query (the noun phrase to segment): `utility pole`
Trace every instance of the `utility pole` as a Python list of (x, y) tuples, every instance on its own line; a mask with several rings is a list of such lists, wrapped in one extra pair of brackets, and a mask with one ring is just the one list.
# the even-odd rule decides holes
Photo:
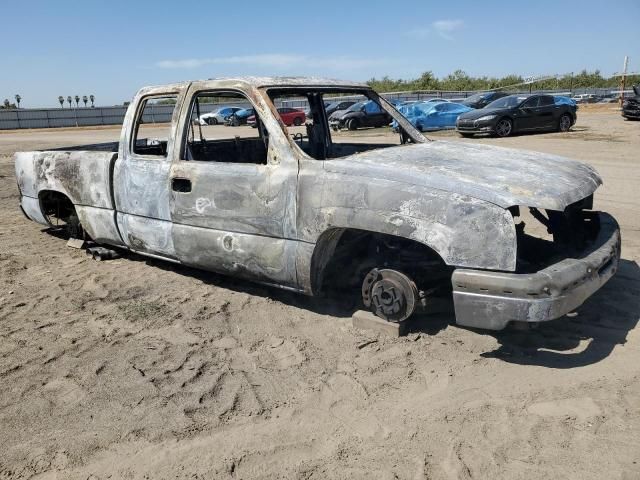
[(626, 77), (628, 66), (628, 56), (625, 56), (624, 59), (623, 69), (621, 79), (621, 86), (620, 101), (620, 105), (621, 107), (624, 101), (624, 91), (625, 87)]

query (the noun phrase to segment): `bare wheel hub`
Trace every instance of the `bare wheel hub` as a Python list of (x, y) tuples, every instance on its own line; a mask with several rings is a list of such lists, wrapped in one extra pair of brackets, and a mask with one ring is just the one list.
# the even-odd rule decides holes
[(415, 310), (418, 300), (418, 292), (414, 283), (405, 275), (394, 270), (386, 269), (373, 269), (366, 276), (363, 283), (362, 292), (363, 301), (366, 307), (371, 308), (376, 315), (388, 321), (395, 322), (399, 322), (408, 318)]

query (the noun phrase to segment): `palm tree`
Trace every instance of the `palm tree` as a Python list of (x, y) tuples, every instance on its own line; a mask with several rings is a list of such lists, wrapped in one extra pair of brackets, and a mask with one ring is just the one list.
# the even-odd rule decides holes
[(17, 95), (16, 93), (15, 98), (17, 104), (17, 108), (20, 108), (21, 97), (18, 93)]
[(64, 108), (64, 97), (59, 95), (58, 100), (61, 106), (61, 108)]
[(67, 102), (68, 102), (70, 106), (69, 108), (71, 108), (72, 104), (72, 97), (70, 96), (67, 97)]
[(94, 102), (95, 98), (93, 94), (92, 93), (89, 97), (92, 105), (92, 109), (94, 106)]
[(86, 108), (88, 100), (88, 97), (85, 95), (84, 94), (82, 98), (85, 108)]
[(80, 97), (77, 95), (75, 95), (76, 108), (77, 107), (79, 106)]

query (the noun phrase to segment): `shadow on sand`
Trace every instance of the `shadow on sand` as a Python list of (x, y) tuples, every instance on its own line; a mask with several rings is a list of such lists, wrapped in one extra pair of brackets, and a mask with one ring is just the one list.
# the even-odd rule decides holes
[[(607, 357), (617, 345), (625, 345), (628, 332), (634, 328), (640, 320), (640, 268), (635, 261), (621, 260), (617, 274), (602, 288), (573, 313), (556, 320), (540, 324), (537, 328), (523, 331), (510, 328), (498, 332), (478, 330), (478, 334), (493, 335), (500, 345), (494, 350), (480, 355), (489, 358), (497, 358), (510, 363), (542, 366), (560, 369), (573, 368), (595, 363)], [(145, 262), (156, 267), (190, 276), (207, 284), (253, 295), (272, 299), (291, 306), (323, 315), (348, 318), (359, 308), (358, 297), (348, 292), (333, 292), (327, 297), (311, 297), (239, 279), (131, 254), (130, 260)], [(451, 299), (437, 299), (425, 314), (417, 315), (412, 319), (409, 331), (434, 335), (456, 322)]]

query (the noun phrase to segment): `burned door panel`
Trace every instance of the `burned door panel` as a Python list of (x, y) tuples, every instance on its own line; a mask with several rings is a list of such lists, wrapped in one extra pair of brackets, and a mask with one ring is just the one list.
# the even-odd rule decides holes
[[(176, 125), (180, 115), (180, 108), (174, 108), (171, 125), (148, 125), (154, 121), (147, 111), (148, 107), (170, 99), (180, 106), (187, 85), (143, 89), (134, 100), (135, 107), (128, 110), (125, 119), (120, 144), (120, 158), (115, 164), (113, 181), (118, 223), (125, 244), (136, 251), (174, 257), (173, 247), (170, 241), (171, 224), (169, 175), (171, 166), (174, 139), (176, 134)], [(160, 139), (142, 138), (146, 135), (150, 136), (159, 135)]]
[[(250, 102), (264, 125), (244, 138), (238, 137), (230, 127), (220, 127), (217, 137), (206, 140), (200, 131), (189, 136), (192, 112), (182, 116), (180, 130), (185, 136), (174, 148), (175, 159), (169, 175), (172, 186), (170, 202), (173, 237), (177, 257), (183, 263), (290, 287), (296, 287), (295, 263), (295, 212), (298, 163), (296, 158), (287, 147), (288, 142), (268, 105), (254, 92), (241, 92), (244, 101)], [(218, 90), (203, 89), (196, 83), (189, 92), (189, 98), (185, 103), (197, 108), (198, 98), (220, 95), (236, 95), (236, 89)], [(172, 188), (177, 180), (188, 188)]]
[(178, 224), (173, 224), (172, 239), (175, 246), (175, 256), (184, 264), (203, 269), (281, 286), (297, 289), (297, 280), (295, 266), (296, 241), (250, 234), (246, 234)]

